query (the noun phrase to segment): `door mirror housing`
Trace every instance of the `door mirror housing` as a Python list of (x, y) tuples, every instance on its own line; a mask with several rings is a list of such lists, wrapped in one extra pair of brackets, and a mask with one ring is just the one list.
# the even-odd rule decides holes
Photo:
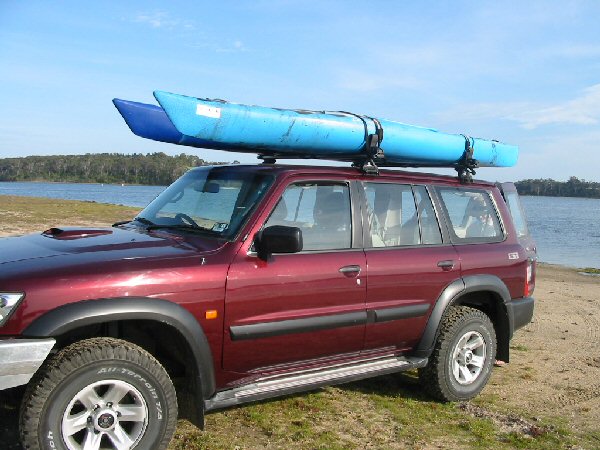
[(254, 244), (257, 252), (257, 256), (264, 261), (268, 261), (271, 257), (273, 253), (296, 253), (302, 251), (303, 246), (302, 231), (297, 227), (275, 225), (266, 228), (257, 233)]

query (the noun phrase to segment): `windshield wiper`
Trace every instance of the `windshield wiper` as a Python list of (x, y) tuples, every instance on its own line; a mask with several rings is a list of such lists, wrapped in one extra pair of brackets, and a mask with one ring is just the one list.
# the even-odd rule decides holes
[(140, 216), (136, 217), (133, 220), (149, 226), (149, 227), (157, 225), (155, 223), (143, 217), (138, 217)]
[(166, 229), (179, 230), (196, 232), (198, 231), (203, 232), (216, 233), (212, 229), (204, 228), (196, 225), (188, 224), (152, 224), (147, 227), (147, 230)]
[(149, 220), (142, 217), (135, 217), (134, 219), (130, 220), (120, 221), (113, 224), (112, 223), (112, 227), (116, 227), (136, 221), (140, 222), (146, 225), (154, 225), (154, 223)]

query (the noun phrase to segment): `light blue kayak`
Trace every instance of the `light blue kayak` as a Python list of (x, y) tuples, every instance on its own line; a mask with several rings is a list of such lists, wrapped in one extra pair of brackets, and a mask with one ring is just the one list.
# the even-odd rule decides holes
[[(321, 112), (272, 108), (231, 103), (221, 100), (201, 99), (156, 90), (153, 94), (177, 130), (184, 135), (265, 155), (297, 156), (336, 160), (354, 160), (363, 157), (368, 135), (376, 134), (379, 122), (383, 131), (383, 139), (380, 145), (383, 155), (377, 159), (378, 165), (391, 166), (408, 166), (453, 167), (459, 164), (465, 153), (465, 136), (460, 134), (449, 134), (430, 129), (387, 120), (379, 120), (344, 112)], [(511, 167), (517, 163), (519, 149), (515, 146), (478, 138), (469, 138), (474, 157), (481, 167)]]

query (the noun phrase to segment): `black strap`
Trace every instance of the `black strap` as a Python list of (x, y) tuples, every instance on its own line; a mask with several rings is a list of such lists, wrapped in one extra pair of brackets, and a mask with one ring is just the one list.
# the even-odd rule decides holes
[(457, 171), (460, 182), (464, 184), (468, 184), (473, 182), (473, 177), (476, 173), (475, 169), (479, 167), (479, 164), (477, 160), (473, 158), (474, 146), (474, 139), (466, 135), (462, 135), (465, 139), (465, 150), (461, 158), (456, 165), (455, 170)]
[[(384, 152), (381, 146), (384, 136), (383, 128), (379, 120), (375, 118), (356, 114), (351, 112), (343, 111), (335, 111), (338, 113), (349, 115), (357, 118), (362, 121), (364, 128), (364, 147), (363, 145), (364, 157), (359, 160), (361, 161), (355, 161), (353, 165), (355, 167), (360, 167), (362, 171), (368, 174), (379, 174), (379, 170), (375, 162), (377, 160), (383, 160), (385, 157)], [(370, 135), (367, 121), (371, 121), (375, 127), (375, 133)]]

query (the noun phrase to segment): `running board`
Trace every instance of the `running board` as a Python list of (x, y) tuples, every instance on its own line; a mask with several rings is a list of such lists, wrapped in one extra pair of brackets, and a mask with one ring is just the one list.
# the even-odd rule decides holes
[(211, 398), (205, 401), (205, 410), (210, 411), (229, 407), (241, 404), (318, 388), (325, 386), (350, 382), (362, 379), (426, 366), (428, 358), (400, 357), (385, 357), (349, 364), (340, 364), (323, 368), (300, 371), (289, 374), (272, 376), (259, 379), (252, 383), (236, 388), (219, 392)]

